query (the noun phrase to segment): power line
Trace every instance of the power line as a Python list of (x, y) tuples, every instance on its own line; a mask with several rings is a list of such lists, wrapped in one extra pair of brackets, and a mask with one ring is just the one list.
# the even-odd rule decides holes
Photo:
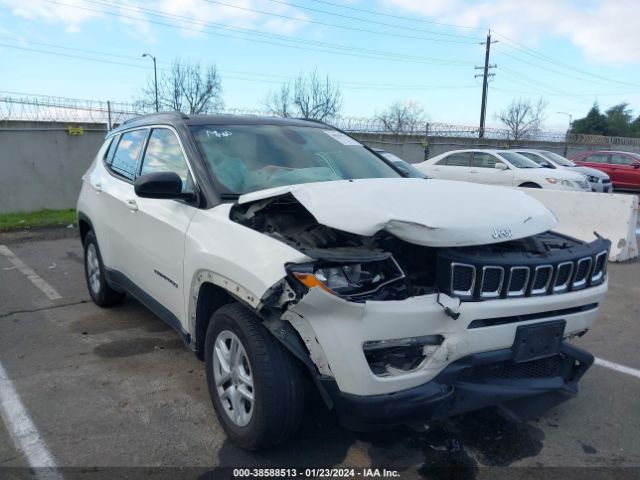
[[(549, 73), (555, 74), (583, 82), (588, 82), (599, 85), (612, 87), (600, 81), (589, 80), (583, 77), (574, 75), (557, 70), (523, 59), (505, 52), (499, 49), (499, 54), (512, 59), (521, 63), (529, 65), (542, 70)], [(629, 84), (629, 86), (640, 87), (640, 85)]]
[[(373, 24), (413, 31), (438, 35), (448, 36), (468, 39), (475, 41), (480, 39), (470, 37), (466, 35), (452, 34), (408, 27), (403, 25), (393, 24), (351, 16), (314, 8), (292, 3), (290, 3), (280, 0), (267, 0), (271, 2), (301, 9), (338, 17)], [(220, 3), (216, 1), (208, 3)], [(468, 42), (459, 42), (463, 44)]]
[[(476, 88), (476, 85), (430, 85), (376, 84), (370, 83), (354, 82), (335, 80), (343, 88), (349, 90), (394, 90), (398, 89), (413, 90), (438, 90), (461, 89)], [(243, 81), (248, 81), (265, 83), (280, 84), (284, 81), (289, 81), (293, 78), (289, 76), (268, 74), (268, 73), (221, 69), (219, 71), (224, 74), (223, 80), (228, 79)], [(146, 70), (149, 70), (146, 66), (79, 55), (48, 51), (36, 48), (0, 43), (0, 47), (16, 49), (23, 51), (32, 51), (38, 53), (108, 64), (113, 64)], [(52, 48), (65, 49), (108, 56), (114, 56), (118, 58), (128, 59), (138, 61), (137, 57), (124, 56), (101, 51), (96, 51), (56, 45), (50, 45), (40, 42), (30, 42), (26, 42), (36, 45), (47, 45)], [(228, 75), (224, 72), (237, 73), (246, 77)], [(260, 77), (272, 77), (279, 78), (282, 80), (271, 80)], [(4, 38), (15, 40), (10, 37), (0, 35), (0, 38)], [(170, 65), (170, 62), (159, 62), (160, 64)], [(167, 72), (166, 68), (159, 70)]]
[[(299, 22), (315, 24), (328, 27), (380, 35), (389, 36), (389, 32), (385, 32), (329, 23), (316, 20), (299, 18), (287, 15), (264, 11), (225, 3), (213, 0), (202, 0), (205, 2), (211, 4), (219, 5), (227, 7), (276, 17)], [(438, 39), (394, 33), (394, 37), (401, 37), (413, 39), (442, 42), (471, 44), (476, 42), (473, 40), (469, 40), (469, 37), (460, 35), (409, 28), (401, 27), (380, 22), (371, 21), (347, 16), (347, 18), (355, 19), (360, 21), (402, 28), (405, 30), (411, 30), (449, 37), (464, 38), (467, 40), (454, 40)], [(304, 8), (314, 10), (309, 7), (296, 6), (299, 8)], [(276, 2), (281, 3), (287, 4), (284, 2)]]
[[(280, 42), (295, 42), (294, 44), (280, 43), (264, 40), (259, 40), (199, 29), (137, 17), (109, 11), (94, 9), (52, 0), (43, 0), (49, 3), (61, 5), (72, 8), (104, 14), (137, 22), (149, 23), (176, 29), (208, 34), (236, 39), (240, 38), (249, 41), (283, 47), (355, 57), (406, 63), (425, 64), (434, 64), (455, 66), (462, 65), (470, 65), (472, 62), (459, 61), (437, 58), (404, 55), (399, 53), (358, 48), (345, 45), (314, 41), (271, 34), (239, 27), (233, 27), (219, 26), (210, 22), (203, 22), (191, 18), (165, 14), (141, 7), (132, 8), (116, 2), (108, 3), (91, 0), (84, 1), (109, 7), (117, 7), (122, 10), (127, 10), (152, 16), (209, 28), (219, 28), (243, 34), (274, 39)], [(298, 44), (317, 46), (321, 48), (304, 47)], [(332, 50), (322, 49), (327, 48)]]
[(336, 7), (380, 16), (405, 20), (417, 22), (464, 29), (487, 30), (485, 27), (477, 26), (477, 27), (453, 24), (427, 20), (410, 17), (379, 12), (373, 10), (369, 10), (351, 6), (338, 4), (322, 0), (309, 0), (311, 1)]
[(578, 68), (573, 65), (568, 64), (524, 45), (504, 35), (494, 31), (494, 33), (508, 41), (504, 45), (511, 48), (538, 59), (567, 69), (573, 71), (610, 83), (614, 83), (622, 85), (637, 87), (640, 85), (613, 79), (589, 72)]

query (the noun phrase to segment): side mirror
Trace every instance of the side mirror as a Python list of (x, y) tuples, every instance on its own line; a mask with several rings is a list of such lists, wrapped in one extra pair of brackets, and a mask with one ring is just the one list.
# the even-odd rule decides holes
[(503, 163), (496, 163), (493, 167), (499, 170), (508, 170), (508, 166)]
[(637, 163), (633, 165), (634, 170), (635, 169), (639, 169), (640, 168), (640, 164)]
[(166, 199), (176, 199), (191, 200), (195, 197), (193, 193), (182, 193), (182, 179), (174, 172), (155, 172), (139, 176), (134, 183), (134, 190), (137, 196), (143, 198)]

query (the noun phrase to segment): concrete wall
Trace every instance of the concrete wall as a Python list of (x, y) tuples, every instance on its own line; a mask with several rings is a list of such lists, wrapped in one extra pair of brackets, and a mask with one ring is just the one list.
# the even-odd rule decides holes
[(80, 135), (69, 135), (66, 125), (39, 122), (35, 123), (0, 122), (0, 213), (36, 211), (44, 208), (57, 209), (74, 208), (80, 188), (81, 177), (91, 163), (104, 139), (107, 130), (104, 125), (83, 124), (84, 133)]
[[(46, 208), (57, 209), (74, 208), (79, 190), (81, 177), (93, 159), (106, 134), (106, 126), (102, 124), (72, 124), (85, 128), (82, 135), (71, 135), (67, 129), (69, 124), (61, 123), (0, 121), (0, 213), (34, 211)], [(431, 157), (450, 150), (466, 148), (506, 148), (517, 146), (550, 150), (563, 154), (564, 144), (545, 142), (529, 142), (518, 145), (501, 140), (480, 140), (476, 138), (460, 138), (430, 137), (427, 144), (424, 135), (399, 136), (384, 134), (353, 134), (357, 138), (369, 145), (387, 150), (412, 163), (424, 161), (426, 152)], [(568, 145), (569, 154), (588, 149), (609, 149), (606, 145), (581, 145)]]
[[(428, 142), (424, 135), (402, 135), (398, 136), (386, 134), (352, 134), (362, 142), (370, 146), (384, 149), (395, 154), (406, 161), (412, 163), (418, 163), (451, 150), (477, 148), (494, 148), (498, 149), (521, 148), (530, 148), (548, 150), (564, 156), (565, 144), (554, 142), (528, 141), (514, 141), (472, 138), (436, 137), (429, 137)], [(628, 147), (612, 147), (606, 144), (568, 144), (566, 147), (568, 156), (587, 150), (625, 150), (638, 151)]]

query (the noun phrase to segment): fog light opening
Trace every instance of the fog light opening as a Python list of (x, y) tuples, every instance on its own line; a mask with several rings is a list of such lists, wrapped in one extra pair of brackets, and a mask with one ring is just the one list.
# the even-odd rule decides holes
[(396, 375), (409, 372), (418, 368), (428, 357), (432, 355), (445, 338), (440, 335), (430, 335), (428, 336), (414, 337), (398, 339), (368, 341), (363, 344), (363, 350), (368, 363), (373, 373), (378, 376), (387, 376)]

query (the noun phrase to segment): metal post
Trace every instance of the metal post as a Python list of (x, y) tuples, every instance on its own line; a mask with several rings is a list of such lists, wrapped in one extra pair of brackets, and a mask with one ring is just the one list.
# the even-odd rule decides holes
[(143, 53), (142, 57), (148, 57), (152, 59), (154, 67), (154, 79), (155, 101), (155, 112), (159, 112), (158, 88), (157, 77), (157, 70), (156, 57), (148, 53)]
[(107, 101), (108, 117), (108, 130), (109, 132), (112, 128), (111, 106), (111, 104), (109, 100)]

